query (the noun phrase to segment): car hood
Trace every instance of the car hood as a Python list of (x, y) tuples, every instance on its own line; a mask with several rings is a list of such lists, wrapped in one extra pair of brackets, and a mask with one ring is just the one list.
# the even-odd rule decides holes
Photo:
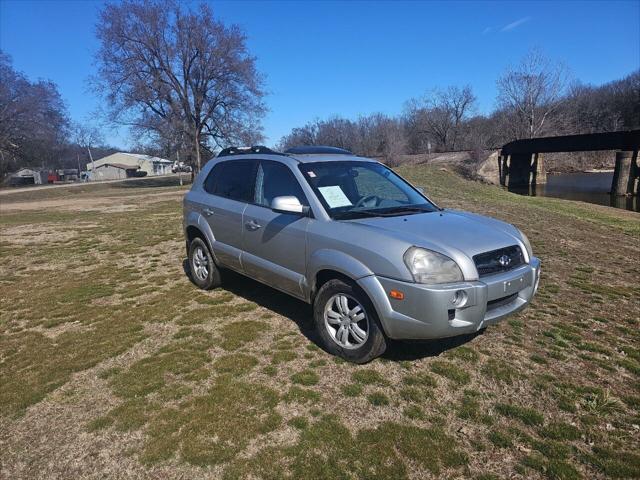
[(351, 221), (367, 229), (374, 229), (379, 233), (386, 232), (396, 240), (402, 239), (408, 244), (440, 252), (455, 260), (460, 266), (467, 265), (465, 277), (469, 279), (471, 272), (476, 270), (473, 266), (472, 257), (477, 254), (510, 246), (517, 245), (525, 251), (518, 230), (511, 225), (501, 221), (467, 212), (451, 210), (446, 211), (388, 217), (369, 217)]

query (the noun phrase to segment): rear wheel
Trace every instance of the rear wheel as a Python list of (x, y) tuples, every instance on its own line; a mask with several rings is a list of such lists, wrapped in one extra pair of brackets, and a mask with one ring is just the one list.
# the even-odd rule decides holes
[(209, 290), (218, 287), (221, 282), (220, 273), (206, 244), (201, 238), (197, 237), (190, 242), (188, 258), (191, 276), (191, 280), (200, 288), (204, 290)]
[(327, 281), (320, 289), (314, 301), (314, 320), (316, 328), (327, 350), (333, 354), (355, 363), (365, 363), (382, 354), (386, 348), (386, 340), (373, 306), (366, 294), (355, 285), (338, 279)]

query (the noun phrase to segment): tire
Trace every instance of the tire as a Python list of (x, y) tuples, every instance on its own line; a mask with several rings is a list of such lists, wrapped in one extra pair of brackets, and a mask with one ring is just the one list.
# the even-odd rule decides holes
[[(374, 307), (365, 292), (356, 285), (339, 279), (335, 279), (327, 282), (321, 287), (315, 298), (313, 308), (314, 321), (317, 332), (328, 352), (351, 362), (361, 364), (366, 363), (379, 356), (386, 350), (386, 339)], [(346, 308), (343, 302), (345, 297), (347, 303)], [(363, 312), (365, 317), (358, 321)]]
[(210, 290), (217, 287), (221, 284), (221, 277), (220, 272), (215, 263), (207, 244), (201, 238), (197, 237), (190, 242), (188, 256), (190, 276), (193, 283), (203, 290)]

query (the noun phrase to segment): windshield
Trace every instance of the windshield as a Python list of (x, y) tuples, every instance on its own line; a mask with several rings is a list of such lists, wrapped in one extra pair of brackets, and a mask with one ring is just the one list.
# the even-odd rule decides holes
[(300, 164), (300, 169), (331, 217), (337, 219), (361, 218), (368, 216), (381, 216), (402, 215), (437, 211), (437, 207), (428, 200), (419, 192), (391, 170), (383, 165), (373, 162), (351, 161), (307, 163)]

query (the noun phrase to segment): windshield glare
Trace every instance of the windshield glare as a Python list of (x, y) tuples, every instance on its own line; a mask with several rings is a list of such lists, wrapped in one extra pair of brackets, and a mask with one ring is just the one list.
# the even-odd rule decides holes
[(402, 215), (435, 211), (437, 208), (415, 189), (387, 167), (375, 162), (347, 161), (332, 162), (300, 163), (300, 169), (331, 217), (335, 219), (357, 218), (368, 216)]

